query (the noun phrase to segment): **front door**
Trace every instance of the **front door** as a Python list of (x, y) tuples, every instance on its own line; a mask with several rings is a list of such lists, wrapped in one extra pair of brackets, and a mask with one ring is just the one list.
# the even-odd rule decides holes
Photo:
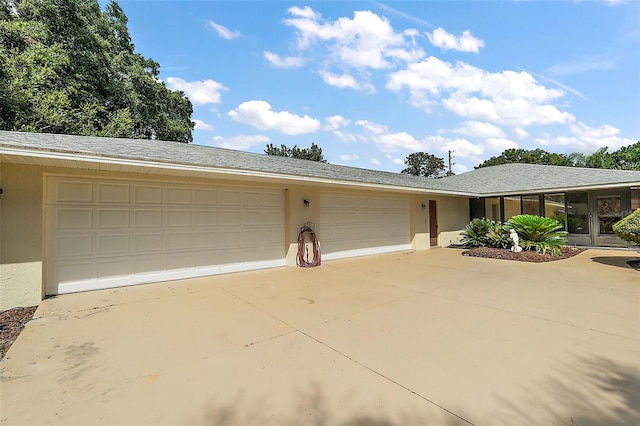
[(618, 238), (613, 231), (613, 225), (624, 217), (630, 203), (628, 191), (604, 191), (590, 194), (590, 207), (592, 236), (592, 246), (604, 246), (623, 247), (627, 245), (624, 241)]
[(436, 200), (429, 200), (429, 213), (430, 235), (430, 247), (434, 247), (438, 246), (438, 228), (437, 215)]

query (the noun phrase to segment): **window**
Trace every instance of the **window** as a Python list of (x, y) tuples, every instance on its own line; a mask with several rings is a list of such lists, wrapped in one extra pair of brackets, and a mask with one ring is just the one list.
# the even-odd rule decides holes
[(492, 198), (485, 198), (485, 214), (487, 219), (495, 221), (501, 221), (500, 214), (500, 200), (497, 196)]
[(566, 193), (566, 200), (567, 229), (569, 233), (578, 234), (589, 234), (589, 219), (588, 196), (587, 192), (579, 192), (575, 193)]
[(566, 225), (565, 206), (565, 195), (561, 193), (557, 194), (544, 194), (544, 201), (545, 217), (553, 218), (559, 221), (563, 226), (565, 230), (567, 229)]
[(519, 196), (504, 196), (505, 221), (517, 215), (521, 215), (521, 200)]
[(630, 187), (631, 197), (631, 209), (635, 211), (635, 210), (640, 208), (640, 187), (632, 187), (631, 189)]
[(537, 195), (529, 195), (525, 196), (522, 196), (522, 210), (523, 214), (534, 215), (540, 215), (540, 197)]

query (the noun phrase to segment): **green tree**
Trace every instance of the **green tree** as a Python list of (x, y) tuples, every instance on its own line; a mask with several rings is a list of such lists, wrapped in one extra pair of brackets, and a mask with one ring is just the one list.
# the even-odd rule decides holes
[(566, 166), (573, 166), (573, 160), (570, 156), (563, 154), (552, 153), (538, 148), (533, 150), (517, 149), (512, 148), (504, 151), (498, 156), (492, 157), (474, 168), (478, 168), (510, 163), (517, 163), (540, 164)]
[(0, 129), (23, 131), (140, 138), (153, 138), (183, 142), (191, 142), (193, 138), (192, 105), (183, 93), (171, 91), (158, 78), (160, 64), (135, 52), (127, 27), (127, 17), (115, 1), (111, 1), (102, 12), (97, 0), (0, 0), (0, 110)]
[(283, 144), (279, 147), (277, 147), (273, 144), (269, 143), (266, 147), (264, 151), (267, 155), (281, 156), (285, 157), (309, 160), (318, 162), (327, 163), (323, 156), (322, 149), (318, 145), (313, 142), (309, 148), (300, 148), (294, 145), (292, 149)]
[(637, 143), (628, 146), (622, 147), (618, 150), (611, 153), (611, 157), (613, 161), (613, 167), (617, 169), (632, 170), (640, 170), (640, 141), (635, 142)]
[(407, 167), (400, 172), (403, 174), (407, 174), (426, 177), (437, 178), (444, 176), (446, 173), (444, 159), (424, 152), (417, 152), (408, 155), (405, 159), (404, 163)]

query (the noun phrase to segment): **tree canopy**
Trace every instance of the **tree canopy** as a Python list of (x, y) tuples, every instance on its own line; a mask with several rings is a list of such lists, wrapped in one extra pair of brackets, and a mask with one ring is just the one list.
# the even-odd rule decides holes
[(443, 158), (437, 157), (431, 154), (423, 152), (417, 152), (408, 155), (404, 162), (407, 167), (400, 172), (403, 174), (407, 174), (426, 177), (438, 178), (446, 175), (446, 170)]
[(291, 148), (290, 148), (283, 144), (279, 147), (277, 147), (273, 144), (267, 144), (264, 152), (269, 155), (280, 156), (320, 162), (327, 163), (323, 156), (322, 149), (317, 144), (313, 143), (307, 148), (300, 148), (295, 145)]
[(498, 156), (492, 157), (475, 167), (478, 168), (509, 163), (521, 163), (538, 164), (594, 168), (609, 169), (640, 170), (640, 140), (634, 144), (620, 148), (619, 150), (609, 153), (607, 147), (601, 148), (589, 156), (578, 152), (567, 154), (563, 154), (551, 153), (541, 149), (528, 150), (520, 149), (508, 149)]
[(102, 11), (97, 0), (0, 0), (0, 129), (7, 130), (154, 139), (188, 142), (193, 141), (192, 104), (182, 92), (171, 91), (158, 79), (160, 64), (136, 53), (127, 27), (128, 19), (118, 4), (113, 0)]

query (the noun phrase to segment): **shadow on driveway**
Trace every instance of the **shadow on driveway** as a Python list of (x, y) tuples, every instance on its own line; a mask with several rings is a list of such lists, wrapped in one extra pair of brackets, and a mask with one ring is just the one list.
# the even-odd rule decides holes
[(602, 256), (600, 257), (593, 257), (591, 258), (593, 261), (604, 265), (613, 266), (624, 268), (634, 268), (629, 262), (636, 262), (640, 261), (640, 257), (636, 256)]
[[(507, 399), (503, 400), (504, 406), (521, 420), (521, 424), (539, 424), (534, 413), (547, 412), (556, 420), (552, 423), (557, 425), (597, 426), (602, 425), (615, 426), (640, 425), (640, 370), (635, 366), (596, 356), (597, 357), (579, 358), (573, 363), (563, 363), (551, 373), (548, 379), (525, 389), (530, 396), (530, 401), (516, 405)], [(553, 404), (541, 404), (539, 397), (539, 393), (546, 393), (553, 397)], [(603, 404), (593, 404), (594, 399), (600, 400)]]

